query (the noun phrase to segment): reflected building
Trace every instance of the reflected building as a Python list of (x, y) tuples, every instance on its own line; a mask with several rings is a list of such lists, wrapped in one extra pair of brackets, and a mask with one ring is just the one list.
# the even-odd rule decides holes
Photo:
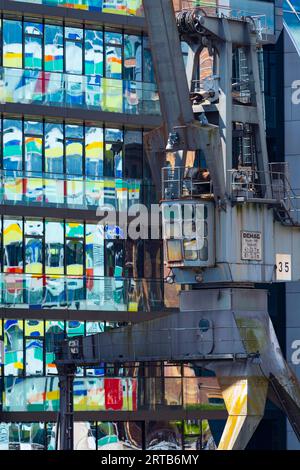
[[(119, 223), (100, 225), (96, 211), (102, 205), (112, 205), (120, 215), (137, 203), (150, 204), (159, 202), (159, 192), (155, 186), (143, 143), (145, 133), (161, 124), (160, 105), (141, 0), (7, 0), (7, 10), (1, 12), (0, 117), (1, 140), (0, 245), (0, 302), (1, 306), (0, 335), (4, 342), (5, 351), (1, 374), (0, 449), (25, 450), (56, 449), (56, 420), (59, 401), (58, 379), (54, 362), (53, 344), (55, 339), (100, 333), (127, 323), (155, 317), (165, 310), (178, 308), (177, 286), (166, 285), (161, 240), (130, 240)], [(207, 371), (178, 364), (113, 365), (100, 363), (97, 368), (81, 368), (77, 370), (74, 386), (75, 448), (79, 450), (205, 450), (217, 447), (221, 427), (227, 415), (216, 378)], [(265, 51), (266, 83), (265, 87), (267, 122), (272, 122), (275, 92), (270, 83), (268, 72), (275, 50), (280, 42), (282, 4), (276, 0), (276, 13), (273, 1), (243, 0), (206, 1), (198, 0), (192, 4), (215, 9), (220, 8), (236, 17), (255, 14), (261, 23), (262, 34), (274, 37), (274, 44)], [(271, 409), (267, 418), (270, 446), (279, 448), (284, 440), (276, 412)], [(204, 78), (211, 73), (211, 59), (205, 50), (201, 58), (201, 69)], [(276, 132), (269, 125), (268, 134), (270, 148), (279, 153)], [(183, 56), (187, 58), (188, 50), (183, 43)], [(27, 13), (20, 13), (25, 3)]]

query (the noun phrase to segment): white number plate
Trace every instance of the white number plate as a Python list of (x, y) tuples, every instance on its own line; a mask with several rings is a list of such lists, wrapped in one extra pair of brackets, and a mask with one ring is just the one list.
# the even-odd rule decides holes
[(292, 272), (291, 255), (287, 254), (277, 254), (276, 257), (276, 279), (279, 281), (291, 281), (292, 279)]

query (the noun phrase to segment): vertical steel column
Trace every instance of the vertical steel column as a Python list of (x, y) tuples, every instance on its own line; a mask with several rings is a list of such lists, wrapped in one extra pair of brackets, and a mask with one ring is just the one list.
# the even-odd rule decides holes
[(59, 410), (59, 420), (58, 418), (59, 428), (57, 431), (59, 435), (58, 441), (60, 450), (73, 450), (74, 444), (74, 423), (73, 400), (73, 389), (74, 375), (76, 370), (76, 366), (67, 364), (69, 365), (57, 365), (59, 380), (60, 399)]

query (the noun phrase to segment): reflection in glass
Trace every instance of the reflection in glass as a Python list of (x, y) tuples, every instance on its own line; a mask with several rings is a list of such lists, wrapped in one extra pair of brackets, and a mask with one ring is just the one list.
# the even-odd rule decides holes
[(214, 439), (211, 432), (208, 420), (188, 420), (184, 422), (184, 450), (192, 451), (199, 450), (216, 450), (216, 445)]
[(142, 81), (142, 41), (140, 36), (129, 35), (125, 35), (124, 40), (124, 79), (131, 80)]
[(64, 224), (61, 222), (54, 222), (46, 221), (45, 226), (45, 270), (46, 274), (64, 274)]
[(21, 170), (22, 168), (23, 139), (22, 126), (22, 122), (15, 120), (3, 119), (3, 168), (6, 170)]
[(17, 376), (22, 375), (24, 366), (23, 349), (23, 320), (5, 320), (4, 325), (4, 372), (5, 376)]
[(68, 175), (76, 175), (81, 176), (83, 173), (82, 163), (83, 159), (83, 141), (68, 138), (66, 141), (66, 171)]
[(43, 141), (41, 137), (25, 136), (25, 167), (26, 171), (35, 173), (42, 172), (42, 159)]
[(182, 450), (183, 447), (182, 442), (182, 429), (181, 422), (177, 422), (173, 421), (167, 422), (151, 421), (146, 424), (146, 450)]
[(25, 56), (24, 64), (25, 68), (35, 69), (42, 70), (42, 47), (43, 25), (41, 24), (24, 22), (25, 44)]
[(98, 436), (97, 447), (98, 450), (142, 450), (142, 423), (138, 422), (98, 422), (97, 425), (98, 429), (97, 436)]
[(83, 47), (82, 43), (83, 35), (83, 30), (78, 28), (73, 28), (65, 27), (65, 70), (67, 73), (82, 74), (83, 70), (82, 69), (82, 53)]
[(95, 127), (86, 127), (85, 143), (85, 147), (86, 165), (85, 172), (88, 177), (95, 178), (103, 176), (103, 129)]
[(118, 79), (122, 79), (122, 48), (117, 46), (109, 45), (108, 44), (105, 48), (106, 68), (106, 76), (107, 78)]
[(22, 51), (22, 23), (19, 21), (3, 20), (3, 66), (19, 68), (22, 68), (22, 60), (23, 56)]
[(44, 335), (44, 322), (40, 320), (25, 320), (25, 336), (28, 337), (43, 337)]
[(45, 171), (48, 173), (64, 173), (64, 164), (63, 160), (64, 150), (64, 145), (63, 124), (55, 124), (45, 123)]
[(3, 236), (4, 262), (4, 272), (10, 273), (14, 274), (23, 272), (23, 257), (22, 253), (23, 245), (23, 225), (22, 220), (18, 219), (4, 219)]
[(103, 34), (101, 31), (89, 30), (85, 30), (85, 75), (98, 75), (103, 76)]
[(0, 450), (44, 450), (45, 446), (45, 423), (0, 423)]
[(45, 66), (45, 71), (52, 72), (50, 71), (59, 72), (63, 72), (63, 27), (54, 25), (45, 25), (45, 34), (44, 38), (45, 44), (44, 60)]
[(26, 339), (26, 376), (43, 375), (43, 366), (44, 362), (43, 357), (43, 341), (38, 339)]

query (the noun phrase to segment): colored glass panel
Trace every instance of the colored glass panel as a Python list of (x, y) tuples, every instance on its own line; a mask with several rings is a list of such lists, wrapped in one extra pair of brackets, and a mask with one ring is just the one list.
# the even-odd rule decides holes
[(42, 69), (42, 53), (43, 31), (43, 24), (25, 22), (24, 25), (25, 43), (25, 47), (24, 62), (25, 68), (38, 69)]
[[(31, 3), (36, 3), (49, 5), (59, 7), (71, 8), (76, 9), (94, 11), (101, 12), (111, 14), (115, 14), (135, 16), (143, 16), (142, 0), (74, 0), (26, 0), (26, 2)], [(14, 0), (19, 1), (21, 0)]]
[(28, 337), (33, 337), (37, 338), (45, 336), (44, 335), (44, 322), (40, 320), (25, 320), (25, 336)]
[(85, 75), (98, 75), (103, 76), (103, 33), (99, 31), (93, 30), (86, 30), (85, 33)]
[(23, 64), (22, 29), (22, 22), (18, 21), (8, 20), (3, 20), (3, 66), (19, 68), (22, 68)]
[(82, 162), (83, 164), (83, 142), (76, 140), (67, 138), (66, 141), (66, 170), (67, 174), (75, 176), (76, 175), (82, 175), (83, 171)]
[(107, 78), (118, 79), (122, 79), (122, 51), (121, 47), (111, 45), (107, 45), (105, 48), (106, 70), (106, 76)]
[(86, 169), (85, 167), (86, 175), (89, 177), (95, 178), (103, 176), (103, 129), (95, 127), (86, 127), (85, 144), (85, 151)]
[(4, 356), (5, 354), (4, 370), (5, 376), (17, 376), (22, 375), (24, 366), (23, 347), (23, 320), (12, 320), (8, 319), (4, 321)]
[(43, 341), (35, 338), (30, 339), (26, 339), (26, 376), (34, 376), (43, 374), (43, 366), (44, 362), (43, 355), (44, 351), (43, 346)]
[[(18, 219), (4, 219), (3, 236), (4, 262), (4, 272), (14, 274), (21, 274), (23, 271), (23, 257), (22, 253), (23, 247), (23, 225), (22, 220)], [(15, 293), (17, 294), (17, 288)]]
[[(64, 274), (64, 224), (61, 222), (54, 222), (46, 221), (45, 226), (45, 270), (46, 274)], [(60, 295), (60, 287), (58, 284), (57, 289), (53, 285), (52, 294), (55, 295)], [(53, 284), (55, 284), (55, 279), (53, 279)]]
[(45, 71), (49, 71), (62, 72), (64, 67), (63, 52), (64, 51), (63, 44), (63, 29), (61, 26), (51, 25), (45, 25), (45, 29), (44, 42), (45, 43), (44, 50), (44, 61)]
[(15, 120), (3, 119), (3, 168), (6, 170), (21, 170), (22, 168), (23, 139), (22, 126), (22, 122)]
[(35, 172), (33, 173), (42, 172), (42, 162), (43, 144), (43, 140), (41, 137), (25, 136), (25, 170), (30, 173)]
[(46, 173), (59, 173), (59, 174), (64, 172), (64, 143), (63, 126), (59, 124), (53, 124), (45, 123), (45, 169)]
[(82, 53), (83, 47), (82, 43), (83, 35), (83, 30), (78, 28), (73, 28), (65, 27), (65, 69), (67, 73), (82, 74), (83, 62)]
[(142, 81), (142, 41), (140, 36), (129, 35), (125, 35), (124, 40), (124, 78), (127, 80), (133, 80)]

